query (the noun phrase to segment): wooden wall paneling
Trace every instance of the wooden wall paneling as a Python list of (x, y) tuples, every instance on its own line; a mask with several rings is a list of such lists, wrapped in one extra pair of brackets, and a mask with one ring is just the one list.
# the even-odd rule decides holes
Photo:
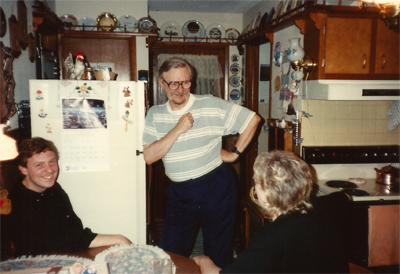
[[(246, 45), (246, 70), (245, 93), (246, 93), (244, 106), (249, 109), (258, 113), (258, 106), (259, 76), (259, 45)], [(261, 126), (259, 128), (254, 137), (252, 141), (247, 148), (245, 156), (241, 161), (242, 168), (241, 169), (241, 181), (243, 189), (243, 192), (246, 196), (249, 192), (251, 187), (251, 179), (253, 175), (253, 166), (255, 159), (258, 155), (258, 138)], [(260, 121), (260, 125), (262, 125), (264, 121)]]
[(88, 34), (84, 35), (79, 33), (75, 34), (59, 34), (59, 56), (62, 69), (62, 78), (66, 79), (67, 75), (64, 69), (64, 60), (68, 57), (69, 53), (73, 54), (76, 52), (83, 52), (89, 63), (114, 63), (114, 72), (118, 74), (117, 80), (126, 81), (136, 81), (137, 76), (136, 69), (136, 37), (128, 35), (124, 36), (118, 35), (113, 36), (109, 35), (92, 35)]

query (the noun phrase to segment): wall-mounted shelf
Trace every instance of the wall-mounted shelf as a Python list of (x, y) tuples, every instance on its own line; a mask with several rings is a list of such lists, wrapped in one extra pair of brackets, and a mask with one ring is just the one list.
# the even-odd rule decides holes
[(374, 13), (378, 14), (379, 10), (375, 7), (368, 7), (348, 6), (342, 5), (342, 0), (338, 0), (338, 5), (327, 5), (325, 0), (320, 3), (321, 1), (314, 0), (312, 1), (306, 1), (302, 4), (295, 7), (281, 14), (272, 20), (261, 25), (257, 28), (241, 34), (238, 38), (237, 44), (240, 51), (242, 51), (244, 45), (260, 45), (268, 42), (273, 43), (273, 33), (288, 27), (294, 24), (300, 28), (300, 32), (304, 34), (305, 28), (305, 21), (311, 17), (313, 13), (335, 13), (335, 12), (352, 14), (356, 16), (359, 14), (370, 13)]

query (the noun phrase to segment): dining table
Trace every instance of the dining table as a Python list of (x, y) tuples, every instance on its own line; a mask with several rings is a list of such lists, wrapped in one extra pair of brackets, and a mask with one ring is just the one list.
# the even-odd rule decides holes
[[(166, 252), (171, 258), (176, 268), (176, 274), (201, 274), (200, 267), (191, 259), (181, 255), (174, 253), (170, 252)], [(57, 255), (63, 255), (74, 256), (92, 260), (94, 260), (97, 255), (112, 246), (103, 246), (99, 247), (91, 248), (77, 252), (57, 253)]]

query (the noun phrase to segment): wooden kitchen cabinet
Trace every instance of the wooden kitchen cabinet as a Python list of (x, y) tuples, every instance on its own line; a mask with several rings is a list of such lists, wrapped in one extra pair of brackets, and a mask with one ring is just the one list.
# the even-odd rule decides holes
[(400, 38), (399, 33), (389, 29), (379, 17), (379, 14), (373, 10), (359, 12), (351, 11), (344, 9), (328, 10), (320, 11), (309, 14), (309, 21), (305, 23), (304, 34), (304, 47), (306, 54), (312, 58), (313, 62), (318, 65), (311, 70), (308, 80), (323, 79), (345, 79), (388, 80), (396, 80), (400, 79), (399, 70), (399, 44)]
[(400, 75), (400, 47), (399, 43), (400, 39), (400, 33), (394, 31), (389, 29), (382, 20), (378, 20), (377, 25), (376, 51), (375, 74), (391, 74)]

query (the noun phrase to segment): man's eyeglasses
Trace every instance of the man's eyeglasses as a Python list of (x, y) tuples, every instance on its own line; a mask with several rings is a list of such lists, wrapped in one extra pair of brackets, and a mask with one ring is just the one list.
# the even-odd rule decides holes
[(186, 89), (191, 87), (191, 81), (181, 81), (183, 82), (176, 81), (172, 81), (168, 83), (164, 78), (163, 80), (168, 86), (171, 90), (175, 90), (179, 88), (180, 85), (181, 87)]

